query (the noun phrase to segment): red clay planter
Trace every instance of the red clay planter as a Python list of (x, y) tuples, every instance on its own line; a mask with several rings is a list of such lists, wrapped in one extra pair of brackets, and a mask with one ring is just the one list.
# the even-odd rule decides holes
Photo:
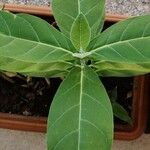
[[(150, 76), (146, 75), (144, 76), (136, 77), (134, 78), (133, 93), (132, 108), (132, 112), (133, 126), (127, 125), (115, 125), (115, 139), (124, 140), (131, 140), (136, 138), (140, 136), (144, 131), (146, 127), (147, 113), (148, 98), (149, 82), (148, 83), (149, 77)], [(43, 117), (28, 117), (17, 115), (13, 115), (5, 113), (0, 113), (0, 127), (3, 128), (13, 129), (18, 130), (31, 131), (42, 132), (46, 132), (47, 121), (47, 118)], [(4, 9), (15, 13), (20, 12), (32, 14), (44, 17), (45, 18), (52, 16), (52, 12), (50, 8), (48, 7), (43, 7), (27, 6), (23, 6), (5, 4)], [(127, 18), (126, 16), (115, 15), (107, 14), (106, 17), (106, 21), (110, 23), (113, 23), (121, 20)]]
[[(140, 77), (135, 77), (134, 80), (133, 94), (132, 109), (133, 126), (132, 127), (129, 125), (123, 125), (119, 124), (115, 125), (115, 139), (124, 140), (131, 140), (136, 138), (140, 136), (144, 131), (146, 127), (147, 110), (148, 100), (148, 76), (142, 76)], [(47, 118), (43, 117), (27, 117), (18, 115), (14, 115), (2, 113), (0, 113), (0, 127), (2, 128), (6, 128), (18, 130), (31, 131), (42, 132), (46, 132), (46, 130)]]
[(0, 113), (0, 128), (3, 128), (17, 130), (29, 131), (40, 132), (46, 132), (46, 130), (47, 118), (43, 117), (34, 117), (17, 115), (14, 114), (14, 115), (6, 113)]
[(135, 77), (134, 79), (133, 94), (132, 109), (132, 113), (133, 125), (132, 127), (128, 125), (116, 125), (115, 138), (115, 139), (124, 140), (132, 140), (137, 138), (145, 131), (146, 127), (147, 119), (148, 110), (149, 90), (149, 75), (145, 75), (146, 76)]
[[(31, 6), (20, 5), (10, 4), (4, 4), (6, 5), (1, 4), (1, 6), (5, 9), (3, 10), (7, 10), (15, 13), (27, 13), (35, 15), (46, 16), (52, 16), (52, 11), (49, 7), (45, 7)], [(127, 18), (127, 16), (119, 15), (110, 14), (106, 14), (106, 21), (115, 22), (122, 20)]]

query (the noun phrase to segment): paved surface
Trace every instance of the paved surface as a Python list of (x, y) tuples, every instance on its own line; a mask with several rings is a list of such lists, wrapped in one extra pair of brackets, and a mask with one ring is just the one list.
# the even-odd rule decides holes
[(46, 150), (45, 134), (44, 136), (44, 134), (28, 132), (24, 132), (9, 130), (0, 129), (0, 150)]
[(111, 13), (111, 12), (119, 14), (128, 15), (133, 15), (133, 16), (145, 14), (150, 14), (150, 0), (107, 0), (107, 4), (106, 8), (107, 12)]
[[(46, 150), (45, 134), (39, 133), (25, 132), (9, 130), (4, 129), (0, 129), (0, 150)], [(139, 139), (132, 141), (129, 142), (125, 141), (115, 141), (113, 146), (113, 150), (150, 150), (150, 135), (142, 135)]]
[(148, 135), (143, 135), (139, 138), (136, 140), (126, 142), (128, 141), (115, 141), (113, 146), (113, 150), (150, 150), (150, 134), (146, 134)]

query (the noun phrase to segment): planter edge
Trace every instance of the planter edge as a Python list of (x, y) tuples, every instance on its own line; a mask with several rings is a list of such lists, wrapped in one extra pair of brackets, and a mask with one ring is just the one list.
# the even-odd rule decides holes
[[(19, 12), (23, 13), (27, 13), (37, 15), (48, 16), (52, 16), (52, 9), (49, 7), (40, 6), (24, 5), (8, 4), (1, 4), (1, 6), (2, 6), (4, 10), (6, 10), (17, 13)], [(116, 22), (127, 18), (130, 16), (119, 15), (117, 14), (112, 14), (108, 13), (106, 15), (106, 21)]]
[(27, 131), (42, 132), (46, 132), (47, 120), (46, 122), (47, 118), (46, 117), (42, 117), (26, 116), (28, 117), (24, 116), (18, 115), (6, 113), (0, 113), (0, 128), (10, 129), (19, 130)]
[[(136, 139), (141, 136), (144, 132), (146, 128), (147, 121), (148, 109), (148, 97), (149, 99), (148, 93), (149, 85), (147, 84), (149, 79), (149, 75), (144, 75), (146, 76), (135, 77), (135, 86), (136, 86), (138, 87), (133, 87), (136, 89), (137, 88), (136, 92), (134, 94), (134, 101), (133, 99), (134, 104), (132, 104), (138, 106), (132, 113), (133, 116), (137, 116), (139, 118), (135, 118), (134, 123), (134, 128), (132, 128), (132, 130), (128, 132), (118, 131), (115, 132), (115, 139), (120, 140), (132, 140)], [(140, 86), (137, 86), (138, 83)]]

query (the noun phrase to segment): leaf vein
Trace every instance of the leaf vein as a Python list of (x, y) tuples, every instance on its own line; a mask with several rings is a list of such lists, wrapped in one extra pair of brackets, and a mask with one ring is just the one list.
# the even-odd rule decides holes
[(115, 53), (126, 61), (128, 60), (118, 52), (111, 46), (108, 46), (111, 50), (115, 52)]
[(35, 34), (37, 38), (38, 42), (40, 42), (40, 39), (36, 31), (31, 23), (26, 19), (22, 17), (17, 15), (17, 17), (22, 19), (29, 24), (32, 30)]
[(27, 39), (21, 39), (17, 37), (9, 36), (4, 35), (0, 33), (0, 36), (13, 38), (14, 39), (18, 39), (18, 40), (27, 42), (38, 43), (40, 45), (42, 45), (48, 47), (57, 48), (57, 49), (65, 52), (69, 54), (73, 55), (73, 53), (67, 50), (62, 48), (62, 47), (55, 46), (48, 44), (40, 42), (35, 41), (31, 41)]
[(148, 58), (144, 56), (146, 55), (144, 55), (135, 47), (129, 42), (128, 41), (128, 45), (132, 48), (139, 54), (144, 58), (146, 58), (146, 59)]
[(91, 8), (85, 13), (85, 16), (89, 14), (93, 9), (95, 9), (96, 6), (97, 8), (97, 4), (95, 5)]
[(74, 130), (70, 132), (57, 142), (54, 148), (53, 149), (53, 150), (57, 150), (56, 149), (59, 145), (62, 141), (63, 142), (64, 139), (69, 136), (77, 132), (79, 130), (77, 129), (75, 130)]
[(144, 35), (148, 27), (149, 27), (150, 23), (148, 23), (145, 27), (143, 31), (142, 37), (144, 37)]
[(121, 36), (120, 35), (120, 40), (118, 41), (122, 41), (123, 38), (130, 25), (132, 24), (134, 20), (131, 20), (127, 25), (124, 30)]
[(7, 22), (6, 21), (1, 14), (0, 15), (2, 19), (5, 23), (9, 33), (10, 36), (11, 34), (11, 32)]
[(105, 134), (103, 130), (98, 127), (93, 123), (86, 119), (82, 119), (81, 121), (82, 121), (89, 124), (95, 128), (105, 137), (106, 143), (108, 143), (108, 139), (106, 134)]
[(78, 82), (70, 88), (66, 90), (66, 91), (59, 95), (61, 96), (58, 97), (61, 97), (66, 94), (71, 90), (80, 84), (80, 82)]
[[(94, 101), (95, 102), (104, 108), (105, 112), (108, 114), (109, 118), (110, 118), (111, 118), (110, 114), (104, 105), (101, 103), (96, 99), (91, 96), (87, 93), (82, 93), (85, 95), (89, 97), (91, 101)], [(111, 120), (112, 119), (110, 119), (110, 120)]]
[(57, 118), (52, 125), (49, 126), (52, 128), (64, 115), (73, 109), (79, 106), (79, 104), (75, 104), (77, 105), (74, 105), (68, 109)]
[(0, 48), (2, 48), (7, 47), (11, 45), (15, 40), (16, 39), (12, 39), (10, 42), (5, 44), (6, 45), (0, 46)]
[(96, 51), (100, 52), (102, 50), (104, 49), (102, 48), (106, 48), (114, 45), (127, 43), (127, 42), (141, 40), (142, 39), (146, 39), (150, 40), (150, 37), (139, 37), (141, 38), (132, 39), (121, 41), (120, 41), (106, 45), (104, 45), (95, 49), (91, 50), (91, 53), (89, 54), (90, 56), (92, 52), (93, 53), (98, 52)]

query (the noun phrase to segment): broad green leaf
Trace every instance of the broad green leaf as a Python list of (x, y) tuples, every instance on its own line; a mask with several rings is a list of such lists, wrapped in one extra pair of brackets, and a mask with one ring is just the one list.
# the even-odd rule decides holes
[(124, 76), (132, 75), (140, 73), (149, 73), (150, 71), (150, 16), (148, 15), (146, 16), (142, 16), (129, 19), (116, 24), (111, 27), (105, 31), (97, 38), (90, 43), (89, 50), (92, 49), (91, 53), (91, 57), (96, 64), (92, 65), (95, 67), (103, 74), (103, 70), (104, 70), (104, 74), (111, 75), (120, 76), (119, 72)]
[(37, 17), (31, 15), (25, 14), (20, 14), (14, 15), (14, 14), (3, 11), (1, 11), (0, 14), (0, 32), (5, 34), (7, 35), (11, 35), (16, 37), (25, 39), (39, 42), (52, 45), (54, 46), (61, 47), (68, 50), (72, 51), (74, 50), (73, 45), (72, 45), (70, 40), (69, 40), (60, 32), (48, 23), (45, 21)]
[(71, 30), (71, 40), (77, 51), (82, 52), (84, 52), (86, 49), (90, 41), (90, 28), (88, 24), (87, 20), (83, 14), (80, 14), (76, 19), (73, 24)]
[(83, 13), (88, 21), (89, 25), (91, 29), (92, 39), (100, 32), (103, 26), (105, 11), (105, 0), (53, 0), (52, 3), (52, 7), (53, 13), (58, 25), (63, 33), (68, 37), (70, 38), (70, 33), (72, 25), (75, 20), (79, 14)]
[[(0, 67), (5, 69), (2, 70), (8, 70), (12, 72), (17, 72), (22, 74), (25, 75), (37, 77), (63, 77), (67, 75), (70, 69), (73, 65), (71, 63), (63, 62), (59, 62), (45, 63), (37, 65), (35, 63), (29, 64), (32, 66), (30, 67), (27, 63), (20, 61), (16, 61), (14, 62), (13, 60), (12, 64), (10, 63), (11, 64), (3, 63), (4, 64)], [(22, 70), (20, 71), (17, 70)], [(1, 60), (0, 62), (1, 64)], [(18, 65), (19, 64), (21, 65)]]
[(101, 76), (110, 76), (108, 77), (112, 76), (125, 77), (129, 77), (137, 75), (142, 75), (146, 73), (150, 72), (149, 66), (150, 68), (150, 64), (149, 62), (147, 63), (135, 63), (137, 64), (124, 62), (123, 63), (121, 62), (104, 61), (103, 61), (99, 61), (97, 62), (93, 65), (91, 66), (95, 68), (97, 73)]
[(130, 124), (132, 124), (132, 120), (129, 116), (128, 112), (118, 103), (117, 102), (113, 102), (112, 104), (113, 112), (114, 116), (120, 119), (121, 120), (122, 120), (129, 123)]
[(75, 59), (72, 56), (73, 53), (70, 51), (72, 46), (68, 41), (62, 34), (47, 23), (39, 18), (35, 17), (29, 15), (21, 14), (14, 15), (10, 13), (1, 11), (0, 14), (0, 69), (6, 71), (23, 73), (24, 74), (28, 73), (32, 75), (36, 74), (36, 76), (41, 76), (43, 71), (44, 75), (49, 75), (57, 73), (58, 74), (65, 71), (72, 66), (71, 62)]
[(104, 88), (97, 75), (91, 68), (87, 67), (83, 68), (76, 68), (71, 71), (67, 77), (63, 82), (59, 88), (56, 94), (52, 103), (48, 119), (48, 133), (47, 137), (48, 143), (48, 150), (98, 150), (101, 148), (104, 150), (110, 150), (111, 148), (113, 136), (113, 115), (110, 101)]
[(117, 88), (116, 86), (113, 90), (109, 91), (109, 95), (111, 102), (113, 110), (113, 112), (114, 116), (118, 118), (123, 121), (128, 122), (130, 124), (132, 124), (132, 120), (130, 116), (129, 118), (129, 115), (126, 109), (117, 102), (118, 97), (117, 95), (118, 93), (117, 92)]

